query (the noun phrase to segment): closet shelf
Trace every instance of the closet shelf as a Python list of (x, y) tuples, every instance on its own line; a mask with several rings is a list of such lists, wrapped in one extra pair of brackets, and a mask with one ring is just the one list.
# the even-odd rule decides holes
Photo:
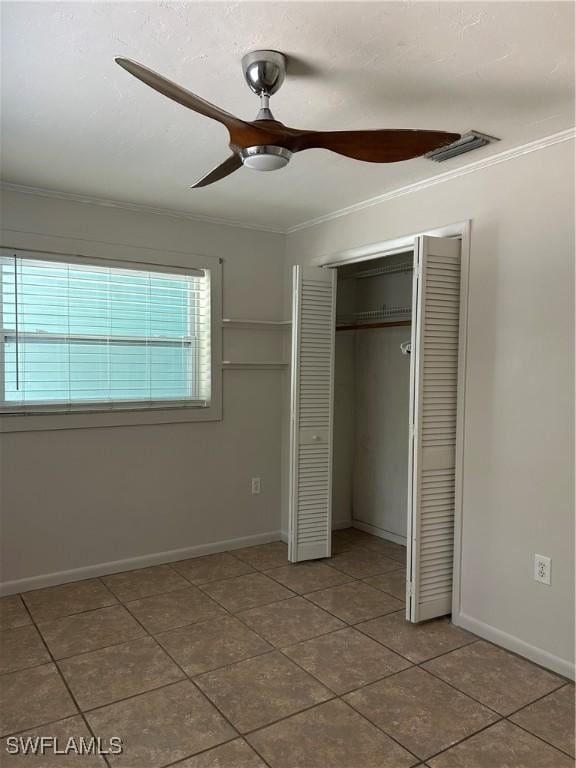
[(359, 279), (375, 277), (389, 274), (407, 272), (413, 272), (413, 267), (412, 263), (404, 263), (402, 264), (398, 264), (385, 267), (380, 267), (364, 270), (351, 275), (346, 276), (344, 279)]
[(394, 307), (385, 309), (359, 312), (353, 314), (343, 315), (336, 318), (336, 326), (338, 330), (346, 330), (400, 325), (411, 325), (411, 307)]
[(409, 305), (408, 307), (393, 307), (375, 310), (371, 310), (353, 313), (337, 317), (337, 324), (345, 323), (383, 320), (387, 318), (396, 318), (412, 314), (412, 309)]

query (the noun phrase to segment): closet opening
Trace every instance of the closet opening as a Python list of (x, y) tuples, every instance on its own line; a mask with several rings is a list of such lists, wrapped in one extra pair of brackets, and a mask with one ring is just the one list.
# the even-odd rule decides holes
[(335, 337), (333, 470), (333, 520), (348, 521), (356, 527), (398, 544), (406, 546), (407, 530), (409, 430), (410, 410), (410, 359), (412, 316), (414, 254), (412, 250), (337, 268), (336, 332)]
[(459, 394), (464, 370), (460, 364), (464, 339), (467, 256), (463, 266), (461, 237), (418, 235), (393, 251), (382, 251), (344, 262), (332, 262), (322, 267), (294, 266), (290, 441), (289, 560), (295, 562), (331, 556), (332, 528), (353, 526), (388, 541), (390, 551), (406, 546), (406, 615), (414, 623), (451, 613), (458, 587), (459, 561), (454, 557), (457, 525), (457, 492), (461, 470), (462, 404)]

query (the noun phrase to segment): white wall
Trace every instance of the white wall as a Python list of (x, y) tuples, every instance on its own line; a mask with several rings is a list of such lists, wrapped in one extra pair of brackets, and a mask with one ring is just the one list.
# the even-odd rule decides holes
[(378, 528), (381, 534), (401, 543), (405, 543), (407, 523), (408, 454), (409, 442), (410, 358), (401, 354), (400, 343), (410, 339), (410, 327), (390, 327), (356, 332), (355, 377), (356, 407), (353, 518)]
[[(411, 328), (401, 326), (357, 331), (355, 348), (356, 406), (353, 516), (355, 520), (374, 526), (384, 535), (390, 536), (396, 541), (405, 542), (407, 523), (407, 489), (409, 426), (410, 359), (400, 353), (400, 343), (411, 338)], [(350, 281), (356, 285), (356, 311), (368, 311), (383, 308), (408, 308), (412, 303), (413, 273), (409, 271)], [(396, 264), (413, 264), (413, 251), (372, 262), (369, 267), (390, 267)], [(360, 264), (358, 268), (361, 272), (367, 265)]]
[(355, 371), (355, 332), (351, 330), (336, 332), (335, 347), (333, 451), (332, 499), (332, 525), (337, 528), (350, 526), (353, 512), (353, 490), (356, 414)]
[[(359, 330), (339, 330), (336, 334), (334, 420), (333, 526), (339, 527), (354, 520), (376, 527), (381, 533), (403, 543), (406, 536), (407, 520), (406, 516), (409, 420), (410, 358), (400, 354), (400, 343), (410, 339), (410, 326), (390, 327)], [(337, 316), (344, 325), (353, 320), (348, 318), (356, 312), (378, 309), (410, 306), (412, 290), (412, 271), (362, 279), (353, 279), (352, 274), (367, 267), (361, 264), (357, 267), (340, 268), (338, 278)], [(370, 263), (370, 268), (405, 263), (412, 264), (413, 252), (396, 256)]]
[[(489, 638), (567, 674), (573, 667), (574, 639), (573, 423), (574, 149), (572, 142), (558, 144), (291, 234), (287, 246), (287, 267), (342, 250), (431, 229), (472, 218), (467, 368), (466, 372), (461, 615), (453, 618)], [(532, 581), (534, 553), (552, 557), (552, 585), (548, 587)]]
[[(473, 220), (466, 385), (461, 614), (454, 620), (549, 666), (568, 673), (573, 657), (573, 341), (573, 145), (565, 142), (289, 235), (286, 264), (308, 263), (319, 255), (422, 231), (469, 218)], [(276, 531), (280, 524), (281, 482), (286, 489), (281, 436), (282, 406), (287, 403), (285, 377), (279, 371), (229, 371), (224, 374), (224, 418), (221, 422), (6, 434), (1, 437), (3, 580), (13, 581), (120, 560)], [(7, 194), (4, 205), (5, 243), (100, 254), (117, 244), (146, 248), (165, 249), (168, 261), (190, 253), (224, 257), (224, 316), (282, 319), (282, 294), (289, 294), (290, 277), (282, 275), (283, 236), (19, 194)], [(546, 587), (532, 581), (533, 554), (552, 556), (552, 586)], [(262, 476), (262, 496), (249, 496), (250, 476)], [(264, 352), (255, 339), (244, 341), (254, 358)]]
[[(223, 372), (223, 421), (212, 422), (11, 433), (0, 435), (1, 460), (2, 582), (19, 582), (11, 588), (20, 589), (101, 572), (103, 563), (143, 558), (142, 564), (154, 560), (153, 555), (247, 537), (273, 538), (280, 528), (281, 422), (284, 371), (280, 370), (239, 370)], [(166, 263), (186, 264), (186, 253), (223, 258), (223, 313), (224, 317), (282, 320), (284, 237), (272, 233), (208, 224), (185, 219), (6, 192), (3, 202), (3, 244), (111, 257), (124, 246), (138, 246), (140, 261), (147, 260), (147, 249), (164, 250)], [(225, 332), (224, 357), (239, 360), (272, 360), (282, 358), (282, 332), (231, 329)], [(250, 495), (250, 478), (262, 477), (262, 495)]]

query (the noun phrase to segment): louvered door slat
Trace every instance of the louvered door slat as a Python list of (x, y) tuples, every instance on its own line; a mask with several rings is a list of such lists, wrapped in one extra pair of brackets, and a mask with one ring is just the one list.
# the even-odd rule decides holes
[(455, 463), (460, 302), (460, 242), (452, 239), (423, 237), (418, 239), (415, 256), (416, 276), (414, 295), (415, 316), (413, 321), (412, 342), (411, 419), (413, 434), (410, 458), (409, 521), (409, 569), (411, 584), (411, 593), (407, 608), (407, 618), (416, 622), (447, 614), (451, 612), (454, 539)]
[(331, 500), (332, 425), (335, 318), (335, 271), (327, 269), (294, 267), (291, 403), (290, 487), (289, 522), (289, 559), (293, 562), (331, 556)]

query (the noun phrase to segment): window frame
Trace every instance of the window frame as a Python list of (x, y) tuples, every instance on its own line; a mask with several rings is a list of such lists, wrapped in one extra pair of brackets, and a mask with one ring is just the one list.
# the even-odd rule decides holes
[[(0, 254), (55, 262), (178, 275), (189, 275), (202, 271), (210, 271), (210, 359), (211, 393), (210, 402), (181, 400), (141, 400), (105, 402), (92, 401), (71, 406), (67, 403), (50, 403), (17, 407), (0, 413), (0, 433), (9, 432), (137, 425), (220, 420), (222, 416), (222, 332), (221, 328), (222, 260), (214, 257), (200, 257), (187, 254), (178, 254), (178, 261), (185, 261), (186, 265), (151, 261), (137, 261), (131, 258), (116, 259), (2, 246)], [(3, 389), (3, 354), (0, 349), (0, 373)], [(155, 251), (156, 256), (164, 255)], [(5, 344), (2, 337), (0, 344)]]

